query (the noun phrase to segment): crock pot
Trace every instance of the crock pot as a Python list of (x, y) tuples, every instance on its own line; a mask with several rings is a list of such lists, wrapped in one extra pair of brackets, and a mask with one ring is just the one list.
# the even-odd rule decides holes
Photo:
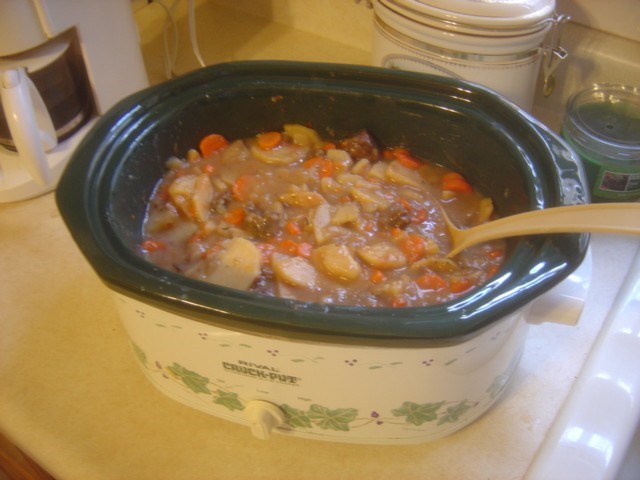
[(534, 301), (563, 281), (582, 263), (588, 248), (588, 235), (576, 234), (537, 235), (508, 241), (508, 259), (491, 281), (453, 301), (435, 306), (408, 308), (367, 308), (306, 303), (239, 291), (187, 278), (148, 263), (137, 253), (146, 204), (169, 156), (181, 156), (207, 133), (218, 132), (229, 138), (242, 138), (292, 122), (310, 125), (325, 138), (340, 138), (366, 127), (385, 145), (404, 145), (421, 156), (435, 159), (465, 174), (482, 192), (493, 197), (499, 215), (588, 201), (579, 160), (561, 139), (516, 106), (488, 89), (456, 79), (371, 67), (312, 63), (259, 61), (228, 63), (202, 69), (127, 97), (101, 118), (73, 155), (55, 192), (60, 212), (76, 243), (113, 295), (137, 359), (148, 378), (166, 395), (204, 412), (250, 426), (255, 434), (264, 439), (273, 431), (287, 435), (343, 442), (394, 443), (422, 442), (451, 434), (477, 418), (501, 396), (518, 365), (528, 325), (523, 320)]

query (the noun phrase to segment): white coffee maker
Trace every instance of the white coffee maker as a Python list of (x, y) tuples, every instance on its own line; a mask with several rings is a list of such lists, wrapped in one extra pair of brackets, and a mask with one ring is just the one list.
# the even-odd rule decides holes
[(130, 0), (0, 0), (0, 204), (28, 199), (53, 190), (72, 152), (98, 117), (122, 98), (148, 85)]

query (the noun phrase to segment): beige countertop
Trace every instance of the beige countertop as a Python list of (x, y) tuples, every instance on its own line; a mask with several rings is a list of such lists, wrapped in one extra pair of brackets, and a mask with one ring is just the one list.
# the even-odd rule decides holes
[(52, 193), (26, 202), (0, 205), (0, 332), (0, 429), (60, 480), (73, 479), (285, 479), (358, 479), (365, 478), (440, 479), (470, 479), (485, 478), (511, 480), (521, 478), (580, 367), (622, 278), (620, 274), (637, 245), (630, 238), (602, 236), (593, 237), (594, 271), (591, 297), (578, 327), (548, 324), (531, 327), (522, 364), (506, 394), (489, 412), (467, 428), (445, 439), (420, 445), (398, 446), (343, 445), (278, 436), (263, 442), (252, 437), (248, 428), (201, 413), (167, 398), (149, 383), (137, 365), (109, 293), (82, 257), (60, 219)]
[[(59, 480), (266, 479), (421, 479), (477, 479), (514, 480), (522, 477), (576, 377), (607, 313), (630, 260), (639, 246), (636, 238), (596, 235), (592, 238), (593, 272), (589, 298), (579, 325), (572, 327), (547, 323), (531, 327), (521, 366), (503, 398), (476, 422), (459, 432), (436, 442), (406, 446), (348, 445), (313, 441), (277, 435), (265, 442), (252, 437), (248, 428), (204, 414), (165, 397), (145, 377), (135, 360), (108, 289), (102, 284), (74, 244), (59, 215), (52, 193), (34, 199), (0, 206), (0, 430)], [(245, 41), (235, 43), (231, 33), (225, 37), (234, 58), (284, 58), (366, 63), (366, 51), (332, 42), (319, 45), (316, 36), (275, 25), (260, 24), (254, 18), (252, 28), (255, 49)], [(163, 69), (156, 61), (157, 44), (145, 43), (145, 56), (152, 79)], [(178, 68), (194, 68), (186, 63)], [(230, 15), (231, 22), (241, 20)]]

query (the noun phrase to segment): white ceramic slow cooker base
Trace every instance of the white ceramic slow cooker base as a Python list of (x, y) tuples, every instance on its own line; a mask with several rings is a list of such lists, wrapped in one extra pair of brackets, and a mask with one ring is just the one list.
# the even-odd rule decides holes
[[(567, 323), (577, 320), (584, 299), (590, 270), (590, 256), (575, 274), (525, 308), (499, 320), (476, 337), (450, 346), (411, 348), (315, 343), (236, 332), (176, 315), (115, 292), (116, 304), (138, 360), (148, 378), (162, 393), (179, 402), (212, 415), (249, 426), (256, 437), (268, 438), (271, 431), (286, 435), (336, 442), (382, 444), (420, 443), (444, 437), (466, 426), (486, 412), (505, 390), (516, 369), (523, 350), (530, 315), (534, 313), (533, 323), (552, 321)], [(563, 304), (572, 308), (553, 309)]]
[(365, 346), (311, 343), (239, 333), (183, 318), (117, 293), (117, 303), (135, 352), (147, 376), (163, 393), (180, 402), (208, 413), (243, 424), (250, 424), (244, 411), (255, 401), (269, 402), (284, 412), (286, 421), (275, 430), (280, 433), (324, 440), (366, 443), (409, 443), (437, 439), (465, 426), (486, 411), (504, 390), (518, 364), (527, 328), (520, 311), (503, 319), (477, 337), (452, 346), (433, 348), (374, 348)]

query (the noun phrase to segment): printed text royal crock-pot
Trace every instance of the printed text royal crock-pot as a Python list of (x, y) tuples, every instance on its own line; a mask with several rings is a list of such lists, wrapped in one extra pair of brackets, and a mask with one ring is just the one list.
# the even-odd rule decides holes
[(127, 97), (101, 118), (71, 159), (56, 192), (59, 209), (77, 244), (102, 280), (112, 291), (137, 359), (149, 379), (165, 394), (199, 410), (250, 426), (256, 435), (265, 439), (270, 432), (331, 441), (373, 443), (405, 443), (427, 441), (450, 434), (475, 420), (501, 395), (515, 371), (524, 343), (527, 326), (523, 318), (533, 301), (562, 281), (580, 265), (587, 252), (588, 236), (575, 234), (531, 236), (509, 242), (508, 261), (489, 283), (450, 303), (422, 308), (365, 308), (311, 304), (237, 291), (189, 279), (147, 263), (137, 252), (146, 203), (170, 155), (182, 156), (206, 134), (217, 131), (229, 138), (242, 138), (292, 122), (313, 126), (324, 138), (348, 136), (365, 127), (385, 145), (405, 145), (421, 156), (435, 159), (465, 174), (479, 189), (492, 197), (500, 215), (587, 201), (582, 171), (574, 153), (554, 134), (504, 98), (480, 86), (453, 79), (372, 67), (309, 63), (260, 61), (227, 63), (203, 69)]

